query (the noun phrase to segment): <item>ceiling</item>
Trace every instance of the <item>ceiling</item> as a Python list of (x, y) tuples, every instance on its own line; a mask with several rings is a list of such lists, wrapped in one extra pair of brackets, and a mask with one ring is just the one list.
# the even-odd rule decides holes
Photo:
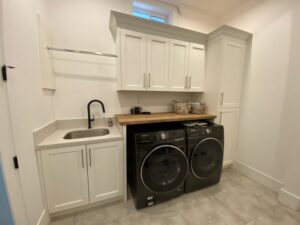
[(234, 9), (244, 4), (246, 4), (253, 1), (254, 0), (160, 0), (160, 1), (171, 4), (179, 6), (180, 5), (185, 5), (214, 14), (219, 15), (221, 15)]

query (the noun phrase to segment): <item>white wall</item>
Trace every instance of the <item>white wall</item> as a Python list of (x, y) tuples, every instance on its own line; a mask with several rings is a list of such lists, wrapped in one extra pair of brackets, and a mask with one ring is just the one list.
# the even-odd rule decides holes
[[(190, 98), (190, 94), (170, 93), (116, 92), (115, 62), (114, 59), (107, 59), (99, 57), (60, 53), (52, 53), (56, 79), (56, 90), (54, 98), (55, 114), (55, 118), (81, 117), (86, 116), (86, 106), (89, 100), (96, 98), (103, 101), (109, 114), (121, 113), (128, 113), (131, 106), (139, 104), (145, 107), (145, 110), (158, 111), (168, 111), (171, 100), (185, 101)], [(65, 0), (63, 1), (57, 0), (48, 1), (49, 17), (49, 23), (51, 27), (52, 40), (53, 46), (78, 49), (96, 50), (111, 53), (115, 52), (114, 43), (108, 26), (110, 10), (114, 10), (126, 13), (131, 13), (132, 7), (132, 1), (128, 0), (113, 0), (109, 1), (101, 0)], [(208, 32), (217, 26), (215, 20), (208, 18), (203, 22), (196, 19), (192, 19), (192, 15), (183, 16), (178, 14), (176, 16), (175, 25), (182, 26), (204, 32)]]
[[(13, 70), (9, 70), (9, 75), (7, 83), (9, 106), (11, 115), (14, 143), (15, 150), (19, 159), (19, 172), (23, 192), (26, 210), (30, 225), (34, 225), (45, 222), (45, 217), (41, 218), (44, 211), (39, 180), (33, 139), (32, 130), (54, 119), (52, 103), (52, 96), (41, 90), (41, 81), (38, 50), (36, 15), (36, 11), (43, 11), (43, 2), (39, 0), (24, 1), (14, 0), (4, 0), (3, 11), (4, 24), (3, 26), (4, 40), (5, 60), (8, 65), (12, 65), (17, 68)], [(26, 224), (25, 220), (22, 224)]]
[(223, 23), (236, 27), (255, 34), (256, 32), (262, 31), (266, 28), (276, 20), (278, 19), (287, 12), (292, 10), (293, 6), (296, 1), (294, 0), (256, 0), (251, 5), (251, 1), (247, 8), (238, 7), (232, 11), (226, 14), (221, 18)]
[(300, 157), (300, 140), (299, 136), (300, 132), (300, 124), (299, 120), (300, 110), (300, 90), (299, 86), (300, 82), (300, 66), (299, 62), (300, 56), (300, 33), (299, 29), (300, 25), (300, 4), (299, 2), (294, 11), (292, 39), (289, 76), (287, 84), (287, 93), (285, 99), (284, 109), (282, 117), (283, 124), (282, 122), (280, 145), (279, 149), (286, 155), (285, 162), (286, 167), (284, 172), (283, 185), (280, 195), (280, 199), (283, 203), (287, 204), (296, 209), (300, 207), (300, 178), (299, 173), (300, 169), (300, 165), (299, 161)]
[(270, 0), (264, 2), (233, 19), (227, 22), (227, 24), (253, 33), (252, 49), (247, 74), (244, 79), (239, 128), (236, 160), (274, 179), (280, 185), (283, 179), (284, 164), (282, 160), (285, 153), (279, 148), (279, 140), (281, 133), (281, 118), (283, 111), (286, 86), (289, 70), (290, 44), (291, 35), (292, 11), (292, 1), (280, 0)]

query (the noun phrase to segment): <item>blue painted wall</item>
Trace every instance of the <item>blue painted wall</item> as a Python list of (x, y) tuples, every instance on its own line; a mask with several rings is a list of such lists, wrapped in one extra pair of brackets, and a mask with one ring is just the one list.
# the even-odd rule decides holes
[(0, 163), (0, 225), (14, 225), (12, 217), (12, 215), (9, 204), (7, 194), (2, 171), (1, 162)]

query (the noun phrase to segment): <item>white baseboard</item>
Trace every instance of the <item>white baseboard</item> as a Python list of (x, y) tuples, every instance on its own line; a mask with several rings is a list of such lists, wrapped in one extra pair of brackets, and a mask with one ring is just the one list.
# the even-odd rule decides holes
[(37, 225), (48, 225), (50, 221), (48, 214), (47, 214), (45, 209), (44, 209), (37, 223)]
[(300, 208), (300, 197), (293, 194), (282, 188), (281, 187), (279, 194), (279, 201), (285, 205), (286, 205), (291, 208), (295, 210), (299, 210)]
[(85, 210), (91, 209), (97, 207), (104, 205), (109, 204), (123, 200), (124, 200), (124, 196), (122, 195), (120, 196), (119, 196), (109, 199), (98, 202), (85, 205), (74, 208), (61, 211), (49, 214), (50, 219), (57, 217), (68, 215)]
[(234, 164), (234, 168), (242, 173), (247, 176), (264, 185), (277, 193), (279, 193), (282, 186), (282, 182), (262, 172), (258, 170), (239, 161), (235, 161)]

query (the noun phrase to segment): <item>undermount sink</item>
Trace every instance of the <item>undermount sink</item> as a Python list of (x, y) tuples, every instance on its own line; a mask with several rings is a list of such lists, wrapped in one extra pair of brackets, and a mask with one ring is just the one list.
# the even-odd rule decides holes
[(73, 139), (86, 138), (91, 137), (104, 136), (109, 134), (109, 129), (103, 128), (101, 128), (99, 129), (83, 130), (73, 131), (66, 134), (63, 138), (66, 139)]

